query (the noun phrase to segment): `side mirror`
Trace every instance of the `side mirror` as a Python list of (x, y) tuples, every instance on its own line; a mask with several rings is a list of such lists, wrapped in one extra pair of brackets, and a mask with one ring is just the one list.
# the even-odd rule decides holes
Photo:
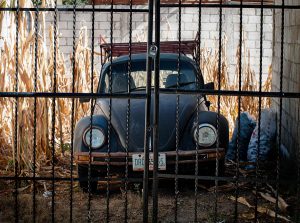
[(214, 90), (214, 82), (208, 82), (210, 83), (206, 83), (204, 86), (204, 89), (210, 90)]
[(80, 98), (79, 101), (81, 103), (86, 103), (90, 101), (90, 98)]

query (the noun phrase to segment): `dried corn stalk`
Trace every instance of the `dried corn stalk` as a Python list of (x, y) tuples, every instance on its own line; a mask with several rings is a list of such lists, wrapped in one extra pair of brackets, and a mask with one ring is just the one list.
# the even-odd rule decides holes
[[(0, 163), (5, 164), (7, 168), (12, 167), (13, 161), (17, 160), (21, 170), (28, 170), (32, 169), (33, 154), (33, 146), (34, 98), (18, 98), (18, 121), (17, 126), (18, 130), (17, 141), (17, 145), (18, 157), (13, 157), (14, 128), (15, 124), (14, 115), (14, 99), (0, 98)], [(34, 24), (35, 13), (26, 13), (20, 11), (18, 21), (19, 21), (18, 60), (18, 77), (19, 81), (18, 92), (34, 92), (35, 58), (35, 41), (36, 43)], [(53, 92), (54, 58), (54, 39), (52, 26), (47, 30), (45, 23), (46, 12), (40, 12), (38, 16), (40, 26), (38, 32), (38, 36), (37, 43), (38, 47), (37, 56), (37, 92)], [(15, 22), (16, 18), (15, 13), (10, 13), (10, 32), (8, 36), (4, 41), (4, 45), (0, 52), (0, 91), (7, 92), (14, 92), (16, 67), (16, 51), (16, 44), (15, 40), (16, 30)], [(37, 166), (51, 159), (50, 139), (51, 127), (51, 106), (52, 100), (44, 98), (37, 98), (37, 132), (36, 136), (37, 142), (36, 148)], [(75, 83), (75, 92), (88, 92), (90, 88), (91, 78), (91, 51), (88, 45), (86, 28), (82, 28), (76, 44), (74, 77)], [(70, 143), (71, 117), (71, 99), (56, 99), (56, 115), (55, 138), (56, 148), (61, 147), (65, 144)], [(57, 38), (56, 66), (57, 72), (57, 92), (72, 92), (72, 67), (66, 67), (67, 59), (72, 61), (72, 57), (65, 58), (63, 53), (59, 51), (59, 38)], [(82, 116), (88, 112), (90, 106), (80, 104), (75, 99), (75, 122)], [(19, 1), (21, 7), (33, 7), (31, 1)], [(46, 42), (46, 32), (49, 31), (50, 46)], [(94, 71), (93, 78), (99, 76)], [(28, 15), (31, 22), (28, 28)], [(43, 1), (42, 5), (44, 8), (47, 4)]]
[[(22, 170), (32, 170), (33, 148), (34, 98), (19, 98), (17, 148), (19, 157), (13, 157), (14, 121), (14, 99), (0, 98), (0, 165), (4, 165), (8, 168), (12, 167), (13, 162), (16, 158)], [(30, 92), (34, 91), (35, 46), (34, 13), (19, 12), (18, 71), (19, 84), (18, 91), (23, 92)], [(52, 85), (54, 72), (54, 45), (53, 26), (48, 30), (45, 23), (45, 16), (50, 12), (39, 12), (39, 19), (37, 63), (37, 92), (49, 92), (53, 91)], [(3, 47), (0, 51), (0, 91), (7, 92), (14, 91), (16, 64), (15, 51), (16, 47), (15, 38), (16, 31), (15, 22), (15, 13), (9, 13), (11, 27), (8, 36), (4, 41)], [(51, 99), (37, 98), (37, 142), (36, 151), (38, 168), (41, 163), (47, 163), (51, 158), (50, 140), (51, 126)], [(91, 53), (87, 36), (87, 28), (82, 28), (76, 43), (74, 76), (75, 84), (75, 92), (89, 92), (91, 81)], [(70, 143), (71, 131), (71, 99), (56, 99), (56, 121), (55, 131), (56, 153), (58, 154), (64, 151), (64, 145)], [(65, 56), (59, 49), (59, 37), (57, 43), (56, 61), (57, 67), (57, 92), (72, 92), (73, 69), (64, 65), (68, 62), (72, 64), (72, 56)], [(212, 81), (217, 84), (218, 74), (218, 50), (213, 53), (202, 48), (201, 55), (201, 68), (206, 82)], [(230, 130), (233, 131), (234, 121), (238, 113), (237, 97), (221, 96), (221, 113), (226, 115), (230, 125)], [(242, 90), (258, 90), (258, 86), (254, 72), (250, 69), (249, 56), (243, 58), (243, 72)], [(226, 47), (223, 43), (222, 54), (221, 77), (221, 89), (236, 90), (239, 82), (236, 78), (232, 84), (229, 79), (228, 68), (226, 61)], [(250, 98), (242, 97), (241, 104), (242, 111), (247, 111), (257, 116), (258, 98)], [(81, 104), (75, 99), (75, 122), (85, 114), (89, 114), (89, 104)], [(209, 95), (209, 99), (212, 103), (212, 110), (217, 110), (217, 97)], [(271, 84), (271, 74), (263, 86), (263, 91), (269, 91)], [(19, 1), (21, 7), (34, 7), (30, 1)], [(266, 99), (262, 99), (262, 107), (269, 107), (270, 101)], [(52, 6), (53, 2), (47, 3), (43, 0), (41, 7)], [(50, 46), (46, 44), (47, 32), (49, 33)], [(94, 70), (92, 78), (98, 78), (97, 74)], [(2, 14), (0, 14), (0, 24), (2, 28)], [(32, 22), (28, 28), (28, 21)], [(98, 82), (94, 80), (95, 85)]]
[[(214, 82), (216, 90), (218, 87), (218, 67), (219, 61), (218, 54), (218, 48), (216, 47), (213, 53), (206, 49), (201, 49), (201, 57), (200, 64), (203, 75), (206, 82)], [(220, 78), (221, 80), (221, 90), (239, 90), (239, 78), (238, 80), (239, 72), (239, 47), (237, 48), (236, 59), (237, 64), (236, 68), (236, 72), (234, 76), (233, 81), (230, 81), (227, 62), (226, 45), (226, 38), (225, 38), (222, 45), (221, 52), (222, 57)], [(259, 84), (256, 79), (254, 71), (250, 68), (250, 56), (249, 52), (245, 47), (245, 40), (243, 44), (244, 49), (243, 52), (247, 52), (242, 59), (242, 69), (241, 91), (259, 91)], [(238, 108), (238, 98), (235, 96), (220, 96), (220, 113), (224, 115), (227, 119), (229, 123), (230, 135), (232, 134), (234, 127), (235, 121), (239, 113)], [(241, 112), (247, 111), (255, 117), (259, 116), (258, 115), (259, 97), (243, 96), (241, 99)], [(272, 71), (270, 65), (269, 73), (266, 81), (262, 85), (262, 91), (270, 91), (271, 87), (271, 77)], [(217, 111), (218, 107), (218, 96), (208, 96), (208, 98), (211, 102), (211, 110)], [(261, 98), (261, 102), (262, 108), (270, 108), (270, 98)]]

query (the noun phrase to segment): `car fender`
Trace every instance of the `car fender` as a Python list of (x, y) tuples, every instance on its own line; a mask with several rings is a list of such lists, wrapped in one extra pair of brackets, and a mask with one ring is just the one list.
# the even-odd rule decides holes
[[(228, 122), (226, 118), (221, 114), (220, 113), (218, 118), (218, 113), (211, 111), (200, 111), (197, 117), (197, 114), (195, 115), (191, 134), (193, 134), (194, 130), (198, 125), (206, 123), (209, 124), (213, 125), (217, 130), (219, 137), (219, 147), (222, 147), (226, 149), (227, 151), (229, 140), (229, 131)], [(219, 122), (218, 120), (219, 118)]]
[(91, 125), (92, 122), (92, 126), (96, 126), (101, 128), (104, 132), (107, 139), (108, 131), (108, 123), (106, 119), (103, 115), (94, 115), (92, 116), (92, 120), (91, 122), (91, 117), (89, 116), (83, 118), (77, 122), (74, 132), (74, 140), (73, 138), (74, 146), (74, 152), (84, 152), (89, 151), (89, 149), (83, 142), (83, 135), (87, 128), (88, 129)]

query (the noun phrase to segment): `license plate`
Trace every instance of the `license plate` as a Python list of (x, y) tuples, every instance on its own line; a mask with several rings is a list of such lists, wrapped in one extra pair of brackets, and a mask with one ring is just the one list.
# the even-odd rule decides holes
[[(140, 153), (142, 154), (133, 154), (132, 157), (133, 171), (143, 171), (144, 169), (144, 154)], [(159, 153), (158, 164), (158, 169), (161, 170), (166, 170), (166, 154), (164, 153)], [(149, 156), (149, 170), (152, 171), (153, 169), (153, 161), (154, 161), (153, 157), (153, 153), (150, 153)]]

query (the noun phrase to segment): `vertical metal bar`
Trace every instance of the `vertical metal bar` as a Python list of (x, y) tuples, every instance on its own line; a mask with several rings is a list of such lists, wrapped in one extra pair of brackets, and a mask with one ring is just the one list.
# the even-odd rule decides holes
[[(296, 192), (296, 202), (295, 209), (296, 211), (295, 222), (300, 222), (300, 143), (298, 143), (297, 160), (296, 158), (297, 166), (297, 174), (296, 189), (297, 187)], [(298, 100), (300, 100), (300, 97), (298, 97)]]
[[(74, 137), (74, 120), (75, 112), (74, 114), (75, 106), (75, 100), (76, 99), (72, 98), (71, 111), (71, 149), (70, 168), (70, 176), (71, 180), (70, 185), (70, 223), (73, 222), (73, 162), (74, 150), (73, 152), (74, 146), (74, 141), (73, 143)], [(76, 0), (73, 0), (73, 28), (72, 26), (73, 34), (73, 40), (72, 45), (73, 49), (72, 50), (72, 93), (75, 93), (75, 62), (76, 50), (75, 46), (76, 32)]]
[[(108, 156), (107, 161), (107, 172), (106, 191), (106, 222), (109, 222), (109, 211), (110, 193), (109, 189), (110, 179), (110, 159), (111, 139), (111, 133), (112, 109), (112, 99), (110, 96), (109, 101), (109, 111), (108, 130), (108, 147), (107, 152)], [(112, 50), (113, 50), (113, 6), (113, 0), (111, 0), (110, 10), (110, 41), (111, 47), (110, 58), (110, 68), (109, 73), (110, 71), (109, 80), (109, 92), (111, 95), (112, 91), (112, 77), (113, 61), (112, 54), (113, 54)]]
[(147, 74), (146, 97), (145, 116), (145, 122), (144, 145), (144, 162), (143, 187), (143, 222), (146, 223), (148, 222), (148, 205), (149, 175), (149, 145), (150, 139), (149, 137), (151, 133), (150, 121), (151, 111), (150, 112), (151, 106), (151, 89), (152, 59), (149, 55), (149, 51), (152, 44), (153, 34), (153, 0), (148, 0), (148, 27), (147, 50), (147, 62), (146, 66)]
[[(198, 41), (198, 46), (196, 58), (196, 62), (198, 65), (198, 71), (197, 82), (196, 86), (198, 90), (199, 89), (200, 83), (200, 76), (202, 75), (201, 68), (201, 34), (202, 26), (201, 28), (202, 18), (202, 8), (201, 3), (202, 5), (202, 0), (199, 1), (198, 16), (199, 16), (198, 21), (198, 31), (197, 35)], [(197, 177), (199, 173), (199, 158), (198, 160), (199, 146), (197, 142), (195, 144), (196, 149), (195, 164), (195, 189), (194, 193), (195, 197), (194, 204), (194, 222), (198, 222), (198, 179)], [(196, 117), (197, 121), (197, 125), (199, 125), (199, 109), (200, 103), (199, 96), (197, 96), (197, 104), (196, 113), (197, 111)], [(196, 134), (197, 140), (199, 137), (199, 129), (197, 126), (196, 130)]]
[[(239, 176), (239, 168), (240, 156), (239, 158), (240, 152), (240, 142), (239, 144), (240, 136), (240, 128), (241, 124), (240, 122), (241, 102), (241, 96), (238, 96), (238, 124), (237, 129), (238, 127), (237, 139), (236, 158), (236, 172), (235, 191), (235, 222), (238, 222), (238, 204), (239, 186), (238, 182)], [(243, 38), (242, 34), (243, 24), (243, 1), (241, 1), (240, 4), (240, 15), (239, 44), (239, 69), (238, 74), (239, 78), (238, 91), (241, 92), (242, 76), (242, 46)]]
[[(175, 184), (175, 199), (174, 218), (174, 222), (177, 222), (178, 208), (178, 198), (179, 194), (178, 183), (178, 164), (179, 158), (178, 154), (179, 148), (179, 109), (180, 99), (179, 94), (177, 94), (176, 101), (176, 121), (175, 125), (176, 139), (176, 152), (175, 171), (175, 180), (174, 178)], [(178, 49), (177, 68), (177, 84), (176, 88), (177, 90), (179, 89), (180, 81), (180, 77), (181, 49), (181, 0), (179, 0), (178, 4), (179, 8), (178, 13), (178, 41), (179, 41), (178, 45)]]
[[(221, 88), (221, 75), (222, 69), (221, 71), (222, 61), (222, 15), (223, 13), (222, 8), (222, 4), (223, 0), (220, 1), (219, 18), (219, 42), (218, 61), (218, 89), (220, 92)], [(220, 111), (220, 93), (218, 93), (217, 98), (217, 123), (216, 128), (217, 126), (217, 137), (216, 156), (215, 176), (218, 177), (219, 173), (219, 157), (220, 157), (219, 153), (220, 139), (219, 134), (220, 136), (220, 127), (219, 123)], [(214, 212), (215, 222), (219, 221), (218, 220), (218, 181), (216, 177), (215, 182), (215, 201)]]
[[(18, 178), (18, 131), (18, 106), (19, 102), (18, 98), (15, 98), (15, 115), (14, 120), (15, 118), (14, 135), (14, 158), (15, 186), (15, 192), (14, 190), (15, 196), (15, 222), (19, 222), (19, 214), (18, 193), (18, 187), (19, 183)], [(18, 88), (19, 62), (18, 57), (19, 59), (19, 10), (20, 12), (19, 4), (19, 0), (17, 0), (16, 22), (16, 37), (15, 42), (16, 40), (15, 59), (16, 68), (15, 73), (15, 84), (14, 88), (15, 92), (18, 92)]]
[[(296, 186), (297, 190), (296, 195), (296, 213), (295, 222), (300, 222), (300, 151), (298, 148), (297, 157), (297, 182)], [(298, 100), (300, 100), (299, 97)], [(299, 143), (298, 146), (300, 146)]]
[[(92, 148), (93, 122), (93, 112), (94, 114), (93, 108), (93, 104), (94, 100), (92, 99), (91, 98), (90, 107), (90, 126), (91, 132), (90, 136), (89, 153), (88, 175), (88, 222), (92, 222), (91, 215), (92, 215), (91, 210), (91, 189), (95, 189), (93, 188), (95, 187), (92, 188), (91, 181), (93, 182), (93, 186), (95, 180), (93, 175), (92, 174), (92, 164), (91, 166), (92, 158)], [(92, 2), (92, 23), (91, 50), (91, 79), (90, 92), (93, 93), (94, 83), (93, 75), (94, 69), (94, 40), (95, 20), (95, 4), (94, 0)]]
[[(38, 98), (34, 97), (34, 115), (33, 120), (34, 118), (33, 129), (33, 178), (33, 204), (32, 202), (33, 208), (33, 217), (32, 221), (35, 223), (36, 221), (36, 178), (35, 180), (36, 174), (36, 141), (37, 127), (36, 129), (37, 121), (37, 99)], [(35, 28), (35, 36), (34, 55), (35, 59), (34, 64), (34, 91), (36, 94), (37, 90), (37, 81), (38, 57), (38, 23), (39, 13), (38, 8), (38, 4), (36, 1), (35, 6), (36, 9), (35, 14), (34, 26)]]
[[(258, 218), (258, 209), (257, 211), (258, 205), (258, 180), (259, 170), (260, 154), (261, 126), (261, 104), (262, 102), (261, 97), (259, 94), (259, 98), (258, 125), (258, 139), (257, 150), (256, 159), (255, 178), (255, 217), (254, 221), (257, 222)], [(262, 91), (262, 67), (263, 47), (263, 8), (264, 2), (265, 1), (261, 0), (260, 20), (260, 56), (259, 85), (259, 91), (260, 95)]]
[[(52, 222), (54, 223), (55, 221), (55, 172), (55, 122), (56, 114), (55, 116), (56, 110), (56, 99), (54, 94), (52, 101), (52, 138), (51, 136), (52, 144), (52, 205), (51, 209), (52, 213)], [(57, 43), (57, 11), (58, 13), (57, 6), (57, 0), (55, 0), (54, 20), (54, 49), (53, 56), (54, 62), (53, 60), (54, 66), (53, 79), (53, 93), (55, 94), (56, 93), (57, 89)]]
[[(130, 97), (127, 100), (127, 104), (126, 123), (126, 158), (125, 177), (125, 191), (124, 214), (125, 217), (124, 222), (128, 222), (128, 198), (127, 194), (128, 186), (128, 161), (129, 155), (128, 151), (129, 147), (130, 133), (129, 134), (130, 128)], [(127, 84), (128, 90), (127, 88), (127, 92), (130, 96), (131, 86), (130, 84), (131, 76), (131, 69), (132, 63), (131, 65), (132, 59), (132, 11), (132, 0), (130, 0), (130, 4), (129, 23), (129, 54), (128, 69)]]
[(154, 108), (153, 139), (153, 158), (154, 156), (153, 165), (153, 188), (152, 192), (153, 202), (153, 214), (152, 219), (153, 223), (158, 221), (158, 161), (159, 139), (159, 84), (160, 62), (160, 0), (155, 0), (155, 6), (154, 4), (155, 10), (155, 44), (157, 48), (157, 51), (155, 59), (154, 70), (155, 79), (154, 80)]
[[(280, 95), (279, 122), (279, 127), (277, 152), (277, 156), (276, 175), (276, 193), (275, 222), (278, 222), (279, 202), (279, 190), (280, 170), (280, 147), (282, 139), (282, 129), (281, 131), (282, 125), (282, 96), (281, 97)], [(284, 40), (284, 31), (285, 31), (284, 27), (285, 17), (284, 19), (285, 14), (284, 5), (285, 7), (285, 2), (286, 1), (282, 0), (282, 4), (281, 23), (281, 47), (280, 66), (280, 91), (281, 95), (282, 95), (283, 89), (283, 68)]]

